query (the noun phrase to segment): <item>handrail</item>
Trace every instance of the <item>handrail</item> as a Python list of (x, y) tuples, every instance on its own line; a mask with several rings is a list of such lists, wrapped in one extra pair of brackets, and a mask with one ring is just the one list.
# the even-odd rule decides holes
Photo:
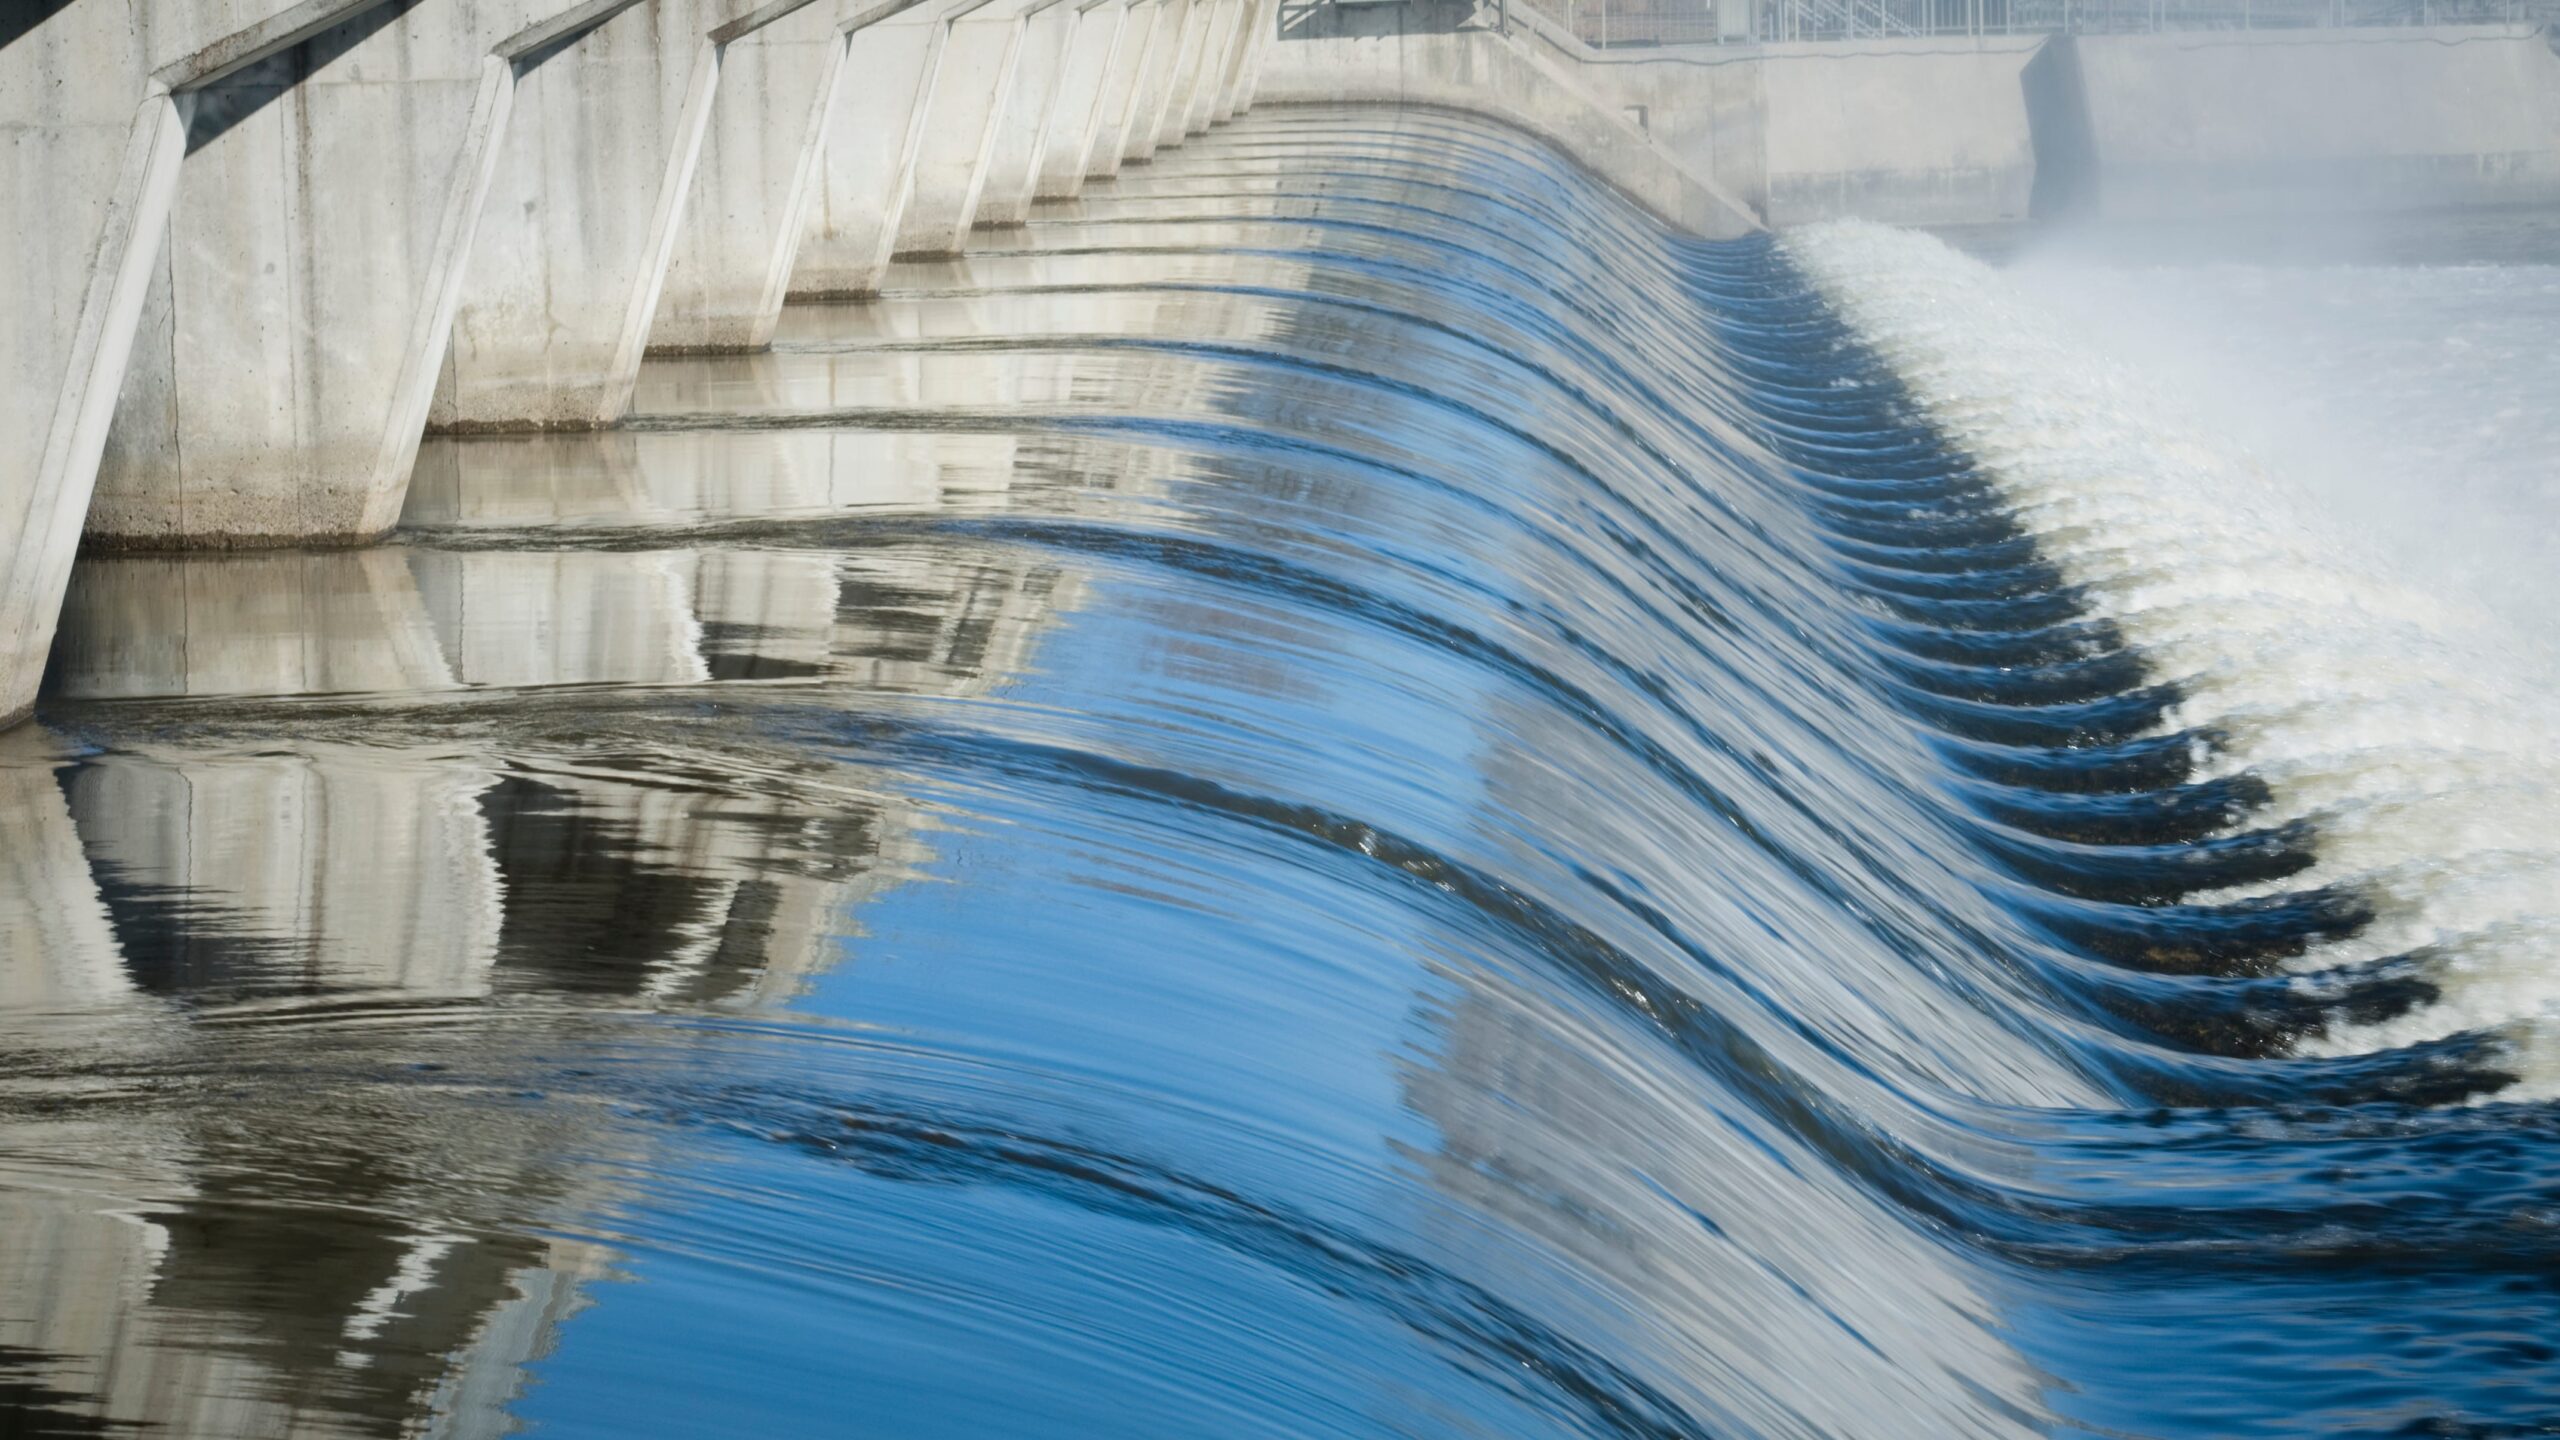
[(1533, 9), (1588, 47), (1639, 48), (1667, 45), (2050, 34), (2119, 34), (2402, 27), (2481, 24), (2535, 27), (2560, 33), (2560, 0), (1502, 0), (1515, 14)]

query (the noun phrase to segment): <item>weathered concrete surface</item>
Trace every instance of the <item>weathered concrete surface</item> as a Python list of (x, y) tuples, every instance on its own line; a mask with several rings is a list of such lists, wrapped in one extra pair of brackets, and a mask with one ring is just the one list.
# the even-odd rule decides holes
[(1267, 0), (1241, 0), (1233, 44), (1220, 78), (1211, 113), (1212, 123), (1226, 123), (1237, 113), (1242, 104), (1251, 66), (1257, 47), (1266, 40), (1270, 32)]
[(1162, 92), (1154, 140), (1156, 149), (1179, 146), (1186, 134), (1190, 101), (1196, 89), (1210, 33), (1223, 0), (1189, 0), (1172, 70)]
[[(32, 705), (61, 605), (153, 258), (143, 243), (156, 243), (176, 187), (186, 125), (181, 104), (137, 92), (151, 60), (128, 9), (92, 6), (57, 13), (0, 52), (0, 194), (45, 201), (12, 205), (0, 218), (0, 268), (12, 290), (0, 307), (0, 727), (22, 719)], [(100, 78), (97, 68), (117, 62), (121, 73)]]
[(1247, 113), (1255, 103), (1262, 68), (1277, 37), (1281, 0), (1259, 0), (1254, 23), (1254, 38), (1247, 50), (1239, 76), (1233, 107), (1233, 114)]
[(1753, 209), (1640, 129), (1618, 108), (1584, 88), (1599, 67), (1560, 64), (1532, 39), (1478, 29), (1446, 33), (1390, 33), (1373, 36), (1299, 40), (1284, 37), (1264, 47), (1259, 78), (1260, 98), (1271, 102), (1334, 103), (1361, 101), (1428, 104), (1488, 114), (1548, 139), (1612, 184), (1671, 223), (1703, 236), (1730, 237), (1759, 228)]
[(373, 538), (391, 528), (416, 446), (513, 87), (506, 62), (493, 51), (509, 36), (574, 6), (483, 3), (376, 7), (188, 93), (195, 119), (87, 519), (90, 544), (109, 548), (217, 547)]
[(512, 113), (467, 266), (451, 346), (429, 419), (436, 429), (590, 428), (617, 420), (627, 407), (714, 108), (721, 66), (713, 33), (795, 5), (751, 0), (645, 0), (563, 43), (542, 46), (519, 61)]
[(826, 127), (817, 189), (807, 209), (802, 239), (789, 282), (790, 297), (821, 301), (875, 295), (892, 255), (900, 223), (914, 186), (915, 163), (952, 24), (942, 9), (917, 8), (856, 29), (848, 36), (844, 72), (861, 83), (846, 83)]
[(2034, 178), (2035, 158), (2020, 76), (2042, 41), (2036, 37), (1991, 37), (1978, 42), (1919, 40), (1859, 43), (1850, 58), (1836, 45), (1770, 46), (1760, 64), (1765, 146), (1765, 216), (1772, 226), (1847, 216), (1911, 225), (2024, 219)]
[(2081, 113), (2050, 119), (2084, 126), (2085, 153), (2058, 146), (2055, 168), (2084, 164), (2086, 173), (2046, 177), (2085, 207), (2110, 216), (2149, 217), (2282, 210), (2373, 210), (2560, 201), (2560, 60), (2541, 34), (2523, 27), (2432, 27), (2214, 35), (2086, 37), (2065, 42), (2063, 93), (2076, 81)]
[(1133, 104), (1124, 121), (1121, 149), (1122, 163), (1151, 160), (1158, 144), (1162, 120), (1200, 0), (1159, 0), (1156, 24), (1133, 93)]
[[(334, 534), (367, 526), (371, 494), (404, 465), (423, 383), (408, 357), (431, 342), (460, 233), (469, 157), (484, 131), (492, 87), (481, 50), (453, 41), (542, 5), (461, 2), (432, 17), (377, 0), (201, 0), (181, 7), (138, 0), (89, 0), (40, 14), (0, 55), (0, 193), (41, 199), (0, 218), (0, 265), (12, 286), (0, 314), (0, 606), (0, 723), (23, 715), (31, 702), (103, 462), (116, 446), (102, 538), (193, 539), (170, 525), (167, 493), (130, 506), (139, 482), (195, 486), (214, 537), (322, 523)], [(348, 163), (358, 138), (336, 127), (375, 125), (410, 101), (444, 119), (432, 136), (392, 128), (365, 167)], [(315, 199), (335, 192), (366, 211), (345, 220), (346, 248), (316, 246)], [(289, 182), (252, 164), (246, 189), (225, 187), (226, 168), (256, 157), (309, 171)], [(155, 314), (131, 402), (119, 412), (146, 302)], [(316, 316), (349, 303), (351, 334), (335, 342), (317, 336)], [(325, 83), (283, 102), (274, 81), (281, 71)], [(165, 249), (170, 213), (184, 200), (185, 248)], [(345, 284), (360, 262), (369, 268), (362, 294)], [(180, 439), (193, 447), (182, 476), (176, 464)], [(251, 335), (217, 333), (237, 321), (257, 327)]]
[(1018, 226), (1027, 222), (1042, 159), (1064, 90), (1065, 73), (1082, 16), (1079, 7), (1065, 0), (1042, 0), (1028, 8), (1010, 95), (1002, 107), (973, 223), (980, 227)]
[(995, 143), (1004, 123), (1027, 20), (1015, 0), (992, 0), (955, 16), (942, 52), (939, 76), (925, 103), (911, 190), (897, 226), (894, 254), (945, 257), (962, 253), (984, 187)]
[(1183, 135), (1205, 134), (1210, 125), (1220, 89), (1234, 54), (1237, 38), (1242, 29), (1241, 14), (1244, 0), (1211, 0), (1208, 18), (1203, 28), (1203, 40), (1197, 60), (1193, 64), (1188, 94), (1183, 100), (1181, 124)]
[[(651, 353), (752, 350), (769, 343), (786, 295), (811, 193), (817, 184), (825, 133), (845, 72), (847, 23), (842, 2), (807, 5), (718, 48), (719, 79), (710, 120), (649, 335)], [(862, 19), (891, 12), (896, 0), (876, 0)]]
[(1112, 102), (1109, 83), (1121, 61), (1132, 28), (1132, 0), (1090, 0), (1083, 6), (1060, 75), (1052, 117), (1035, 163), (1034, 192), (1036, 199), (1067, 199), (1080, 193), (1106, 120), (1106, 109)]
[(1086, 178), (1113, 178), (1124, 163), (1149, 74), (1153, 72), (1158, 52), (1164, 42), (1165, 20), (1172, 0), (1128, 0), (1128, 13), (1120, 46), (1105, 74), (1095, 133), (1085, 172)]

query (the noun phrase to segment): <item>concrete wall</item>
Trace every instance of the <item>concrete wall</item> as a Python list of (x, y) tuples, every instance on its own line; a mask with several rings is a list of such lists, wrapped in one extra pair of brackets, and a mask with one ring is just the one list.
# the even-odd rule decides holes
[(1083, 6), (1060, 71), (1052, 118), (1035, 157), (1034, 192), (1039, 199), (1067, 199), (1079, 194), (1106, 120), (1115, 122), (1126, 104), (1112, 93), (1112, 79), (1127, 72), (1122, 58), (1132, 50), (1134, 0), (1092, 0)]
[[(1852, 214), (1895, 223), (1930, 224), (2026, 217), (2036, 160), (2020, 78), (2041, 39), (1862, 41), (1848, 44), (1694, 45), (1596, 51), (1528, 7), (1514, 7), (1507, 36), (1449, 11), (1411, 4), (1385, 7), (1304, 39), (1289, 35), (1250, 62), (1266, 70), (1269, 99), (1317, 99), (1328, 69), (1357, 73), (1363, 96), (1384, 92), (1493, 113), (1560, 142), (1587, 162), (1622, 170), (1610, 178), (1670, 216), (1677, 188), (1637, 177), (1664, 164), (1720, 199), (1697, 213), (1733, 210), (1775, 226)], [(1738, 221), (1705, 220), (1706, 233), (1730, 233)]]
[(1119, 48), (1106, 72), (1086, 170), (1086, 178), (1110, 178), (1117, 175), (1126, 158), (1137, 115), (1167, 32), (1172, 0), (1129, 0), (1129, 10)]
[(543, 14), (522, 4), (377, 6), (189, 93), (187, 150), (162, 235), (142, 238), (156, 258), (87, 521), (92, 545), (226, 545), (371, 538), (392, 524), (435, 376), (432, 356), (452, 313), (457, 279), (510, 99), (507, 65), (492, 47)]
[(2088, 37), (2069, 41), (2057, 99), (2067, 106), (2075, 81), (2081, 113), (2053, 119), (2082, 127), (2078, 154), (2063, 147), (2055, 163), (2086, 165), (2086, 174), (2047, 177), (2066, 200), (2108, 216), (2152, 217), (2273, 210), (2366, 210), (2560, 201), (2560, 58), (2538, 31), (2492, 26), (2214, 35)]
[(1285, 31), (1263, 54), (1257, 90), (1261, 103), (1375, 101), (1430, 104), (1485, 113), (1547, 138), (1666, 221), (1705, 236), (1735, 236), (1759, 227), (1753, 207), (1639, 126), (1612, 95), (1619, 67), (1580, 64), (1536, 39), (1479, 29), (1429, 31), (1417, 29), (1294, 40)]
[(972, 223), (989, 228), (1021, 225), (1027, 221), (1042, 159), (1065, 92), (1066, 72), (1082, 17), (1080, 8), (1067, 0), (1042, 0), (1027, 11), (1010, 99), (1001, 112)]
[(1410, 0), (1404, 4), (1304, 13), (1261, 55), (1274, 99), (1398, 99), (1491, 112), (1555, 140), (1667, 216), (1683, 203), (1626, 132), (1635, 131), (1673, 169), (1771, 226), (1850, 216), (1904, 224), (1979, 223), (2080, 209), (2113, 216), (2162, 217), (2279, 209), (2357, 210), (2560, 201), (2560, 55), (2542, 32), (2499, 26), (2084, 37), (2049, 42), (2041, 37), (1590, 49), (1529, 7), (1513, 7), (1505, 35), (1466, 5)]
[(913, 188), (915, 162), (951, 24), (941, 9), (920, 7), (854, 30), (847, 39), (846, 72), (862, 77), (862, 84), (845, 86), (826, 128), (816, 191), (809, 204), (789, 286), (793, 299), (832, 300), (874, 295), (889, 262), (901, 218)]
[(755, 350), (766, 346), (778, 321), (817, 177), (824, 133), (844, 77), (844, 22), (837, 3), (810, 4), (718, 48), (719, 86), (649, 334), (651, 353)]
[(1025, 14), (1009, 0), (990, 0), (955, 17), (941, 52), (938, 78), (926, 100), (909, 196), (897, 229), (893, 253), (923, 256), (954, 256), (964, 250), (999, 135), (1007, 122), (1026, 24)]
[(2034, 177), (2035, 155), (2021, 83), (2022, 72), (2042, 42), (2036, 38), (1998, 37), (1981, 42), (1917, 40), (1767, 47), (1760, 63), (1766, 221), (1775, 226), (1850, 215), (1901, 224), (1961, 223), (2025, 218)]

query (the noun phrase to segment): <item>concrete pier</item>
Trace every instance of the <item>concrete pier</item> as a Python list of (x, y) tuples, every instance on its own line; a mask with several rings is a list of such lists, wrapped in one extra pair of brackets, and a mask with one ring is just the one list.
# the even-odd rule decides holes
[(1194, 12), (1204, 0), (1159, 0), (1155, 24), (1133, 90), (1131, 108), (1124, 117), (1120, 154), (1122, 163), (1150, 161), (1159, 143), (1162, 120), (1174, 83), (1174, 76), (1188, 40)]
[(1041, 161), (1064, 89), (1064, 72), (1082, 16), (1081, 8), (1067, 0), (1041, 0), (1027, 9), (1010, 97), (999, 118), (973, 221), (980, 228), (1019, 226), (1027, 221)]
[(893, 254), (926, 256), (961, 254), (985, 185), (994, 149), (1014, 100), (1015, 76), (1027, 22), (1021, 0), (987, 0), (953, 16), (940, 59), (940, 75), (924, 105), (921, 134), (913, 166), (912, 188), (897, 229)]
[(1060, 73), (1052, 120), (1035, 156), (1034, 193), (1037, 199), (1071, 199), (1080, 192), (1113, 103), (1110, 84), (1116, 73), (1125, 73), (1123, 62), (1133, 25), (1131, 0), (1092, 0), (1083, 6)]
[[(718, 89), (647, 342), (651, 353), (755, 350), (768, 344), (781, 313), (822, 156), (825, 131), (846, 74), (845, 20), (841, 4), (816, 2), (717, 47)], [(895, 11), (893, 0), (876, 0), (855, 21)]]
[(914, 184), (915, 162), (952, 23), (943, 7), (927, 5), (855, 28), (846, 36), (845, 72), (863, 77), (863, 84), (844, 86), (825, 128), (815, 191), (805, 212), (803, 234), (788, 285), (792, 299), (845, 300), (875, 294), (890, 260), (899, 225)]
[(1119, 48), (1107, 67), (1085, 177), (1107, 179), (1117, 175), (1125, 160), (1141, 102), (1162, 47), (1172, 0), (1128, 0), (1129, 10)]

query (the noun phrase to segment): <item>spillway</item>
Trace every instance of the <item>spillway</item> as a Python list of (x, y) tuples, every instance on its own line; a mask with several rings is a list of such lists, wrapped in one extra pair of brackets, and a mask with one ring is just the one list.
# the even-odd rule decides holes
[(874, 302), (791, 306), (771, 354), (651, 360), (629, 425), (601, 434), (430, 437), (394, 544), (359, 550), (93, 558), (75, 576), (37, 724), (0, 742), (0, 1405), (35, 1433), (281, 1436), (746, 1434), (1725, 1437), (2475, 1435), (2534, 1433), (2560, 1416), (2560, 1139), (2529, 1043), (2444, 1001), (2459, 985), (2229, 706), (2193, 639), (2128, 610), (2089, 530), (1982, 458), (2052, 413), (1986, 409), (1918, 311), (1856, 286), (1899, 271), (1864, 241), (1688, 240), (1525, 134), (1447, 111), (1269, 106), (949, 260), (899, 262)]

